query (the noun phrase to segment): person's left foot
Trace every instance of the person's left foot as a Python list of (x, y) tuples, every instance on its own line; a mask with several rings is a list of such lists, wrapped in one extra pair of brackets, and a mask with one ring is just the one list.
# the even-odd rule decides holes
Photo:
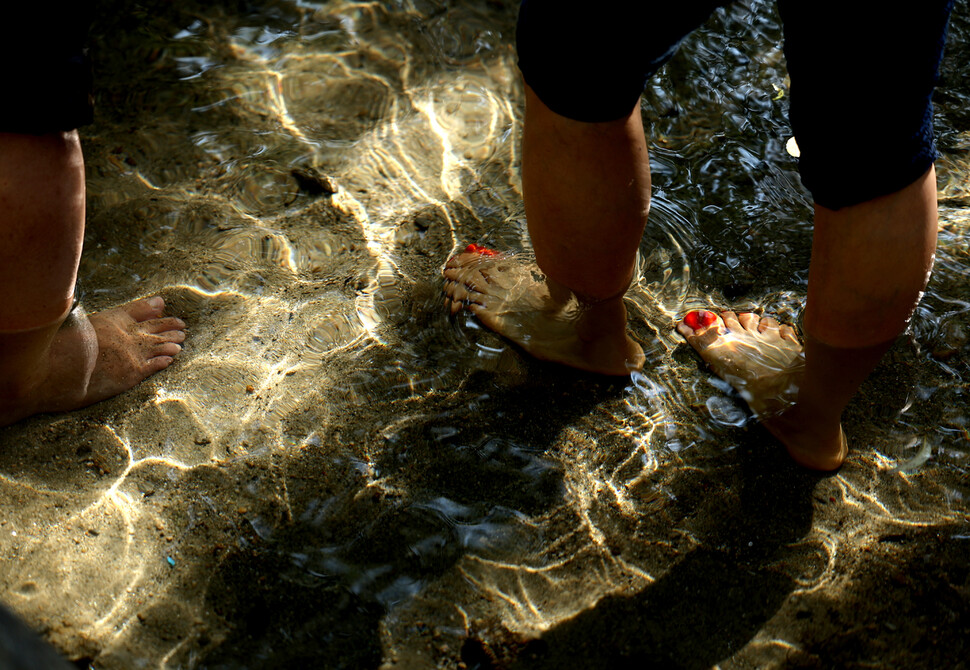
[(726, 381), (739, 392), (761, 423), (782, 442), (793, 459), (806, 467), (827, 471), (837, 469), (845, 460), (847, 453), (846, 441), (840, 426), (824, 426), (801, 420), (796, 402), (798, 389), (804, 373), (804, 359), (803, 348), (793, 328), (752, 313), (722, 312), (719, 316), (708, 310), (690, 312), (677, 326), (678, 331), (717, 375)]

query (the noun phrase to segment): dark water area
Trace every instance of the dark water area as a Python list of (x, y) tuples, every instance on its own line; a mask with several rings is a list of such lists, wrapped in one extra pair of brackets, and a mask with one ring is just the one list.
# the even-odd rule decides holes
[[(190, 338), (176, 365), (125, 395), (69, 415), (37, 417), (0, 431), (0, 598), (81, 668), (693, 668), (964, 667), (970, 631), (968, 365), (970, 350), (970, 187), (970, 6), (957, 3), (936, 98), (941, 239), (934, 273), (916, 317), (846, 412), (850, 459), (836, 475), (822, 477), (800, 470), (749, 416), (741, 399), (703, 367), (672, 327), (687, 310), (714, 305), (753, 308), (797, 324), (805, 301), (813, 208), (789, 151), (788, 88), (779, 21), (772, 3), (754, 1), (719, 10), (648, 85), (641, 107), (651, 149), (654, 194), (638, 280), (628, 295), (631, 331), (648, 355), (645, 371), (617, 382), (537, 362), (467, 316), (449, 317), (441, 296), (441, 269), (449, 256), (471, 242), (529, 254), (519, 175), (523, 94), (513, 53), (517, 3), (511, 0), (351, 2), (126, 2), (101, 0), (92, 32), (98, 118), (81, 132), (88, 174), (88, 226), (80, 275), (89, 312), (158, 292), (189, 325)], [(865, 171), (868, 147), (881, 141), (860, 128), (852, 159)]]

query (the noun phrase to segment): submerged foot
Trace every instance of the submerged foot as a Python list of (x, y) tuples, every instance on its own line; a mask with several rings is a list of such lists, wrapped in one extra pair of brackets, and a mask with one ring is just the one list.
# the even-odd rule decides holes
[(158, 297), (138, 301), (87, 317), (80, 308), (70, 315), (56, 332), (50, 345), (47, 372), (14, 406), (0, 408), (0, 425), (5, 425), (36, 413), (68, 411), (84, 407), (116, 395), (131, 388), (149, 376), (170, 366), (185, 339), (185, 324), (179, 318), (163, 317), (164, 301)]
[(464, 308), (472, 312), (487, 327), (513, 341), (535, 357), (588, 371), (610, 375), (625, 375), (642, 368), (644, 359), (642, 348), (626, 333), (626, 312), (622, 296), (591, 304), (581, 301), (570, 291), (549, 281), (534, 264), (511, 255), (499, 254), (470, 244), (464, 252), (450, 259), (443, 273), (446, 280), (444, 289), (452, 314)]
[[(181, 350), (181, 344), (185, 339), (185, 324), (179, 318), (163, 317), (164, 302), (160, 297), (138, 301), (65, 324), (57, 334), (51, 349), (52, 366), (48, 379), (49, 398), (61, 398), (69, 406), (56, 408), (60, 410), (77, 409), (114, 396), (131, 388), (152, 374), (168, 367)], [(83, 389), (64, 387), (72, 375), (70, 368), (93, 344), (96, 348), (96, 357), (88, 382)]]
[(798, 389), (804, 374), (804, 359), (803, 348), (793, 328), (769, 318), (761, 318), (755, 314), (726, 311), (719, 316), (707, 311), (690, 312), (678, 325), (677, 329), (715, 373), (737, 390), (763, 425), (782, 442), (794, 460), (806, 467), (827, 471), (837, 469), (845, 460), (848, 448), (840, 426), (823, 426), (800, 419), (796, 402)]

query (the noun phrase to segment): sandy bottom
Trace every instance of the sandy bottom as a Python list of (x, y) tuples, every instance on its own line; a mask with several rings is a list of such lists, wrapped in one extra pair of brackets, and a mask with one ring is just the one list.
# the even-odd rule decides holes
[[(259, 436), (213, 436), (177, 401), (156, 402), (150, 387), (68, 417), (39, 417), (2, 432), (2, 494), (6, 502), (0, 529), (3, 599), (70, 659), (89, 659), (97, 668), (164, 667), (350, 667), (613, 668), (631, 660), (670, 667), (949, 667), (965, 656), (970, 614), (969, 526), (956, 507), (950, 519), (903, 523), (878, 510), (892, 487), (926, 485), (926, 474), (903, 478), (855, 455), (838, 476), (818, 477), (794, 467), (760, 428), (737, 428), (721, 435), (734, 449), (633, 479), (621, 498), (593, 484), (590, 463), (606, 467), (627, 439), (594, 429), (583, 416), (620, 409), (623, 389), (517, 360), (510, 373), (471, 375), (459, 393), (411, 400), (421, 411), (388, 430), (384, 405), (334, 413), (321, 440), (259, 449)], [(865, 420), (872, 407), (854, 404), (846, 432), (858, 441), (879, 427)], [(138, 450), (164, 446), (169, 456), (136, 456)], [(894, 379), (892, 364), (878, 371), (880, 384)], [(522, 412), (538, 396), (546, 406)]]

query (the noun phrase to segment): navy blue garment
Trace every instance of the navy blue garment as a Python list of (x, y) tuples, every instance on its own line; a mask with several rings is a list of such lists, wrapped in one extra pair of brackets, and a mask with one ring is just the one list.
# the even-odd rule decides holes
[(800, 150), (799, 168), (803, 184), (811, 191), (817, 204), (835, 210), (898, 191), (923, 175), (936, 158), (931, 98), (944, 48), (948, 19), (954, 0), (934, 0), (896, 5), (870, 1), (778, 0), (785, 33), (785, 52), (791, 82), (789, 118)]
[(35, 134), (72, 130), (91, 122), (93, 110), (91, 66), (84, 48), (91, 16), (91, 2), (78, 1), (52, 6), (36, 2), (15, 2), (11, 8), (5, 8), (3, 20), (4, 36), (0, 43), (0, 132)]
[(594, 4), (572, 0), (521, 0), (516, 36), (519, 67), (526, 82), (546, 105), (555, 112), (570, 119), (588, 122), (604, 122), (626, 117), (634, 107), (650, 77), (671, 58), (684, 38), (705, 22), (715, 9), (731, 0), (685, 0), (661, 3), (603, 0)]
[[(818, 204), (833, 210), (898, 191), (924, 174), (936, 158), (931, 102), (953, 0), (932, 0), (900, 6), (866, 0), (778, 0), (785, 31), (785, 53), (791, 81), (790, 119), (801, 153), (799, 167), (802, 180)], [(705, 22), (714, 10), (730, 0), (711, 0), (656, 3), (602, 0), (595, 5), (568, 0), (522, 0), (517, 31), (519, 66), (526, 82), (549, 109), (565, 117), (584, 122), (601, 122), (624, 118), (635, 106), (648, 80), (672, 56), (685, 37)]]

